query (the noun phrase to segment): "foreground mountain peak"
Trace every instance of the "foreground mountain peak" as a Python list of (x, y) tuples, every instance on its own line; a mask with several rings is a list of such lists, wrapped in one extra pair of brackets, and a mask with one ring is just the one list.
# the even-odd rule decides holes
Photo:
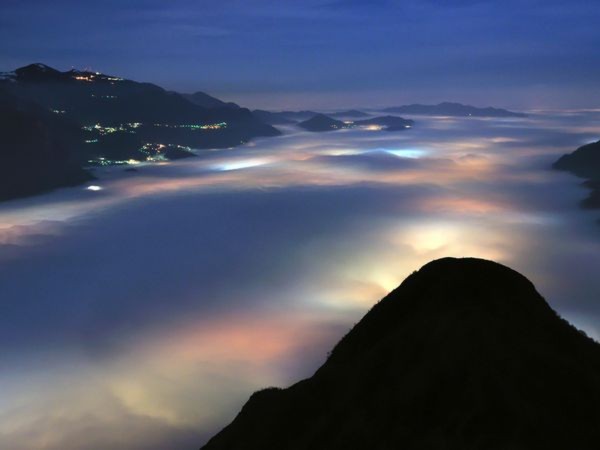
[(455, 450), (496, 449), (594, 449), (600, 439), (598, 402), (600, 398), (600, 346), (558, 316), (524, 276), (505, 266), (486, 260), (445, 258), (430, 263), (411, 275), (397, 288), (376, 305), (337, 345), (324, 365), (310, 378), (285, 389), (270, 389), (254, 394), (232, 423), (207, 443), (205, 450), (246, 449), (365, 449), (418, 448)]

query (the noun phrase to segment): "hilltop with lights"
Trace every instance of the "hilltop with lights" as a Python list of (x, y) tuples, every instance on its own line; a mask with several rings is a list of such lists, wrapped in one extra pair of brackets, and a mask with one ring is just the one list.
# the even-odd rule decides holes
[[(247, 109), (221, 101), (201, 92), (189, 96), (167, 91), (156, 85), (138, 82), (97, 72), (73, 70), (62, 72), (42, 64), (32, 64), (14, 71), (0, 74), (0, 95), (2, 99), (2, 129), (4, 140), (2, 156), (11, 163), (11, 171), (17, 179), (28, 180), (26, 173), (32, 170), (31, 166), (40, 166), (37, 178), (43, 178), (46, 182), (29, 184), (25, 181), (19, 181), (8, 186), (6, 180), (0, 182), (0, 197), (11, 198), (72, 184), (85, 177), (81, 175), (85, 167), (122, 164), (131, 164), (192, 156), (195, 149), (235, 147), (259, 136), (274, 136), (280, 134), (275, 128), (262, 122)], [(57, 167), (62, 162), (68, 165), (68, 173), (79, 173), (76, 177), (68, 176)], [(39, 164), (47, 159), (52, 160), (53, 164)]]
[(147, 152), (147, 148), (152, 145), (188, 149), (217, 148), (231, 147), (246, 142), (254, 137), (278, 135), (277, 130), (261, 122), (247, 109), (230, 107), (216, 99), (210, 107), (200, 105), (177, 93), (166, 91), (160, 87), (149, 83), (142, 83), (96, 72), (73, 70), (62, 72), (42, 64), (33, 64), (3, 75), (0, 87), (16, 97), (35, 103), (68, 121), (76, 123), (82, 130), (84, 147), (79, 153), (85, 156), (85, 160), (102, 161), (116, 161), (160, 159), (162, 155)]
[(414, 121), (400, 117), (392, 116), (383, 116), (367, 119), (355, 121), (350, 120), (342, 121), (334, 119), (326, 115), (317, 113), (309, 119), (299, 123), (298, 126), (310, 132), (322, 132), (357, 128), (372, 131), (401, 131), (412, 128)]

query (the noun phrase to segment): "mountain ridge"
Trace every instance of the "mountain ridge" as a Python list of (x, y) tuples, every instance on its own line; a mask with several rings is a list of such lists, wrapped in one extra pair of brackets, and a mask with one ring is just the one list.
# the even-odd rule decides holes
[(507, 117), (522, 118), (527, 117), (527, 114), (507, 110), (499, 108), (489, 107), (482, 108), (454, 102), (443, 102), (435, 105), (413, 104), (386, 108), (382, 111), (393, 113), (404, 114), (445, 116), (472, 117)]
[(225, 102), (202, 91), (198, 91), (191, 94), (182, 94), (185, 98), (195, 104), (209, 109), (216, 108), (226, 108), (237, 109), (241, 108), (239, 105), (233, 102)]
[(76, 156), (77, 145), (82, 137), (81, 129), (75, 124), (56, 116), (35, 104), (18, 98), (0, 88), (0, 133), (2, 140), (0, 155), (3, 159), (0, 168), (0, 201), (31, 195), (61, 187), (73, 186), (93, 179), (92, 175), (81, 167), (81, 163)]
[[(0, 200), (43, 192), (53, 188), (85, 181), (90, 178), (83, 169), (101, 165), (111, 165), (180, 158), (194, 155), (193, 149), (228, 148), (243, 144), (256, 137), (280, 135), (279, 131), (256, 118), (248, 109), (228, 104), (204, 93), (203, 100), (212, 103), (209, 108), (193, 103), (180, 94), (168, 91), (152, 83), (139, 82), (88, 70), (81, 71), (73, 69), (63, 72), (41, 63), (34, 63), (0, 75), (0, 89), (5, 106), (2, 112), (5, 123), (13, 123), (13, 129), (5, 129), (5, 135), (11, 135), (0, 148), (0, 157), (6, 165), (15, 164), (12, 169), (6, 169), (8, 175), (0, 180)], [(48, 152), (57, 155), (56, 165), (47, 162)], [(35, 173), (46, 182), (38, 182), (27, 174)], [(31, 160), (26, 161), (15, 153), (18, 147), (23, 158), (26, 154)], [(41, 152), (32, 147), (34, 143), (47, 152)], [(30, 129), (35, 129), (36, 139), (29, 135)], [(40, 169), (39, 165), (45, 165), (47, 170)], [(26, 112), (18, 108), (25, 106)]]

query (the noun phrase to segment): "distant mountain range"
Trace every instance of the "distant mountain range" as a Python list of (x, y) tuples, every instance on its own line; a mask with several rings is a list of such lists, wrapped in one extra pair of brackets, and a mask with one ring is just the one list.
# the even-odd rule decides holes
[[(258, 136), (274, 136), (280, 134), (275, 128), (262, 122), (247, 109), (222, 101), (203, 93), (184, 95), (167, 91), (153, 84), (137, 82), (95, 72), (73, 70), (62, 72), (42, 64), (34, 64), (0, 75), (0, 93), (5, 101), (2, 114), (8, 124), (12, 120), (22, 124), (25, 116), (32, 123), (45, 125), (54, 142), (61, 142), (60, 148), (67, 156), (56, 161), (66, 161), (79, 167), (120, 163), (132, 160), (139, 161), (192, 155), (191, 149), (232, 147)], [(39, 183), (39, 189), (25, 189), (20, 191), (25, 195), (44, 189), (72, 183), (73, 179), (64, 175), (56, 165), (47, 166), (47, 183)], [(19, 196), (19, 191), (9, 187), (4, 180), (0, 180), (0, 197)], [(0, 158), (7, 158), (14, 151), (3, 142), (0, 152)], [(29, 141), (24, 124), (20, 144), (25, 147)], [(39, 151), (32, 148), (26, 151), (21, 149), (22, 154), (34, 155)], [(13, 143), (19, 140), (16, 129), (12, 131)], [(30, 159), (29, 164), (38, 164), (40, 160)]]
[(335, 347), (324, 364), (312, 376), (285, 389), (269, 388), (253, 394), (234, 420), (204, 446), (203, 450), (331, 450), (400, 449), (465, 450), (497, 449), (596, 450), (600, 441), (600, 345), (559, 317), (524, 276), (502, 265), (486, 260), (445, 258), (431, 262), (412, 274), (397, 288), (372, 308)]
[(321, 132), (364, 127), (375, 127), (372, 129), (390, 131), (401, 131), (410, 128), (414, 125), (414, 121), (405, 119), (401, 117), (391, 116), (385, 116), (356, 121), (343, 122), (323, 114), (318, 114), (305, 121), (299, 123), (298, 126), (312, 132)]
[[(415, 104), (386, 108), (383, 111), (387, 113), (410, 115), (445, 116), (466, 117), (473, 117), (520, 118), (527, 117), (527, 114), (492, 107), (480, 108), (458, 103), (445, 102), (435, 105), (429, 105)], [(318, 114), (323, 114), (329, 117), (339, 119), (353, 119), (366, 118), (373, 115), (371, 110), (369, 113), (359, 110), (354, 109), (329, 113), (317, 112), (309, 110), (295, 111), (281, 111), (277, 112), (261, 110), (254, 110), (253, 113), (266, 124), (277, 125), (291, 124), (307, 120)]]
[(590, 195), (582, 202), (582, 206), (588, 208), (600, 208), (600, 140), (580, 147), (570, 154), (564, 155), (553, 164), (554, 169), (568, 171), (580, 177), (588, 180), (583, 184), (591, 190)]
[(391, 113), (410, 115), (452, 116), (463, 117), (495, 117), (499, 118), (506, 117), (528, 117), (525, 114), (492, 107), (480, 108), (468, 105), (464, 105), (459, 103), (444, 102), (436, 105), (430, 105), (414, 104), (387, 108), (383, 111)]

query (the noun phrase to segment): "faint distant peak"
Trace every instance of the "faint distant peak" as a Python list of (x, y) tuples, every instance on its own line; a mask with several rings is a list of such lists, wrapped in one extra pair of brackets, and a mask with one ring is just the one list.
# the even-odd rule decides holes
[(331, 117), (338, 118), (360, 118), (367, 117), (370, 115), (362, 111), (354, 109), (350, 110), (340, 111), (330, 114)]
[(328, 131), (345, 128), (345, 122), (339, 121), (321, 113), (318, 113), (309, 119), (299, 123), (298, 126), (299, 126), (309, 131), (317, 132)]
[(477, 107), (454, 102), (443, 102), (435, 105), (413, 104), (387, 108), (383, 111), (395, 113), (421, 115), (444, 116), (467, 117), (516, 117), (527, 117), (527, 114), (511, 111), (505, 109), (492, 107)]

